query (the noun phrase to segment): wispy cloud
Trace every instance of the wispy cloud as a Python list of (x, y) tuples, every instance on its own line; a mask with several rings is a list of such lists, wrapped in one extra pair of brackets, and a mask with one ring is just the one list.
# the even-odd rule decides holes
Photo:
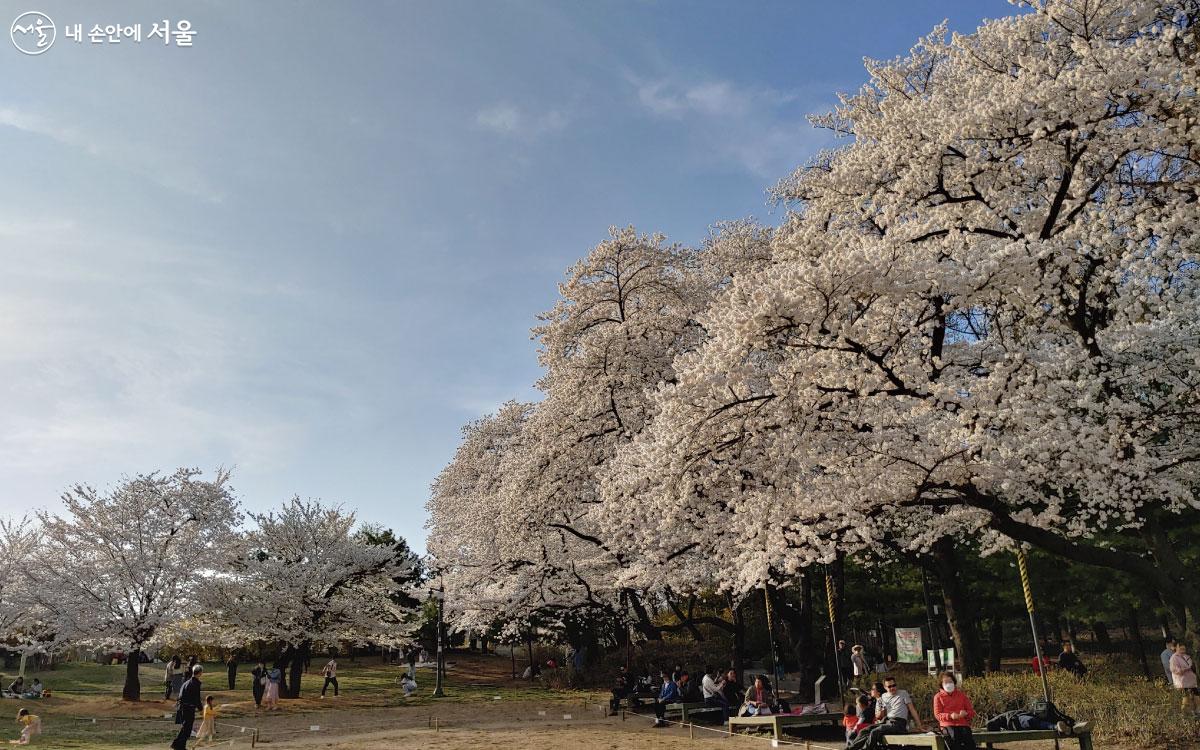
[[(134, 147), (128, 139), (116, 138), (106, 139), (97, 134), (62, 125), (57, 119), (42, 113), (11, 106), (2, 106), (0, 110), (0, 126), (7, 126), (30, 134), (48, 138), (64, 146), (81, 151), (117, 168), (125, 170), (161, 187), (211, 203), (222, 203), (225, 195), (201, 175), (198, 166), (189, 164), (177, 148), (168, 152), (160, 151), (140, 139)], [(161, 165), (170, 163), (172, 168), (164, 169)]]
[(483, 129), (505, 136), (529, 140), (564, 130), (569, 123), (570, 117), (560, 109), (553, 109), (541, 112), (526, 111), (517, 105), (510, 102), (501, 102), (479, 111), (476, 115), (476, 124)]
[[(656, 119), (686, 123), (688, 136), (695, 140), (700, 153), (709, 159), (713, 155), (735, 164), (758, 177), (773, 180), (787, 173), (826, 140), (825, 135), (814, 131), (803, 118), (805, 103), (799, 93), (760, 86), (743, 86), (721, 79), (689, 80), (679, 77), (648, 79), (629, 73), (626, 78), (636, 93), (637, 101), (644, 111)], [(812, 109), (821, 109), (820, 105), (813, 104)]]

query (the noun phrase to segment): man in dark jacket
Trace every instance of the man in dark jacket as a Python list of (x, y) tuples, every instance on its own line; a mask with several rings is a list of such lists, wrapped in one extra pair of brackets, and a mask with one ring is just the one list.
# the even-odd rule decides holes
[(202, 685), (200, 677), (204, 669), (198, 664), (193, 667), (191, 677), (185, 681), (182, 687), (176, 717), (176, 723), (181, 724), (179, 732), (170, 746), (173, 750), (187, 750), (187, 743), (191, 736), (197, 711), (202, 709), (201, 692)]
[(229, 690), (232, 691), (235, 689), (238, 662), (234, 653), (230, 653), (226, 664), (228, 672), (228, 680)]
[(1086, 674), (1087, 670), (1073, 649), (1073, 644), (1069, 641), (1063, 642), (1063, 649), (1058, 661), (1058, 667), (1071, 673), (1077, 678), (1081, 678)]

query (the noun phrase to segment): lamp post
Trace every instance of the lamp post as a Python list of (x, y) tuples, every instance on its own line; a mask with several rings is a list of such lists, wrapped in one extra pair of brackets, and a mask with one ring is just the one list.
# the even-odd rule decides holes
[(444, 697), (443, 683), (445, 667), (444, 654), (444, 605), (445, 595), (443, 586), (439, 585), (439, 589), (430, 589), (430, 598), (437, 602), (437, 637), (435, 689), (431, 697), (437, 698)]

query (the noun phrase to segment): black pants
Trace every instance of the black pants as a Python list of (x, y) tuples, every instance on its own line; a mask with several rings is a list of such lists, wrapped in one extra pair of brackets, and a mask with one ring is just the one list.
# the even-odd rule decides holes
[(338, 682), (336, 677), (326, 676), (324, 682), (321, 693), (322, 697), (326, 694), (326, 690), (329, 685), (332, 684), (334, 688), (334, 692), (335, 696), (338, 696), (339, 692)]
[(882, 737), (886, 735), (907, 733), (907, 719), (893, 718), (864, 731), (849, 746), (856, 749), (860, 748), (873, 750), (885, 748), (886, 744)]
[(620, 701), (631, 693), (628, 688), (613, 688), (611, 692), (612, 693), (612, 697), (610, 701), (610, 707), (611, 713), (615, 714), (619, 709)]
[(947, 744), (950, 750), (977, 750), (973, 737), (972, 731), (970, 727), (956, 727), (943, 727), (943, 731), (947, 739)]
[(254, 702), (257, 708), (261, 705), (265, 690), (265, 687), (256, 678), (252, 686), (252, 691)]
[(191, 736), (195, 719), (195, 709), (191, 707), (181, 708), (182, 723), (179, 732), (170, 746), (174, 750), (187, 750), (187, 743)]
[(228, 680), (229, 690), (234, 690), (235, 688), (236, 673), (237, 671), (236, 667), (230, 667), (228, 670)]
[(656, 700), (654, 704), (654, 709), (657, 720), (662, 721), (665, 717), (665, 713), (668, 703)]
[(705, 705), (709, 707), (716, 707), (722, 709), (722, 723), (728, 722), (730, 714), (730, 708), (728, 703), (723, 695), (718, 694), (704, 699)]

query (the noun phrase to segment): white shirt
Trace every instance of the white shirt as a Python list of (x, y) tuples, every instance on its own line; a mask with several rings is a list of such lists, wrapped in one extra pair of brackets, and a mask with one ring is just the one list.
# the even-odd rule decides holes
[(702, 680), (702, 694), (705, 699), (716, 697), (721, 694), (721, 686), (713, 679), (711, 675), (705, 674)]
[(324, 674), (329, 677), (336, 678), (337, 674), (337, 665), (336, 660), (330, 660), (325, 666), (324, 670)]

